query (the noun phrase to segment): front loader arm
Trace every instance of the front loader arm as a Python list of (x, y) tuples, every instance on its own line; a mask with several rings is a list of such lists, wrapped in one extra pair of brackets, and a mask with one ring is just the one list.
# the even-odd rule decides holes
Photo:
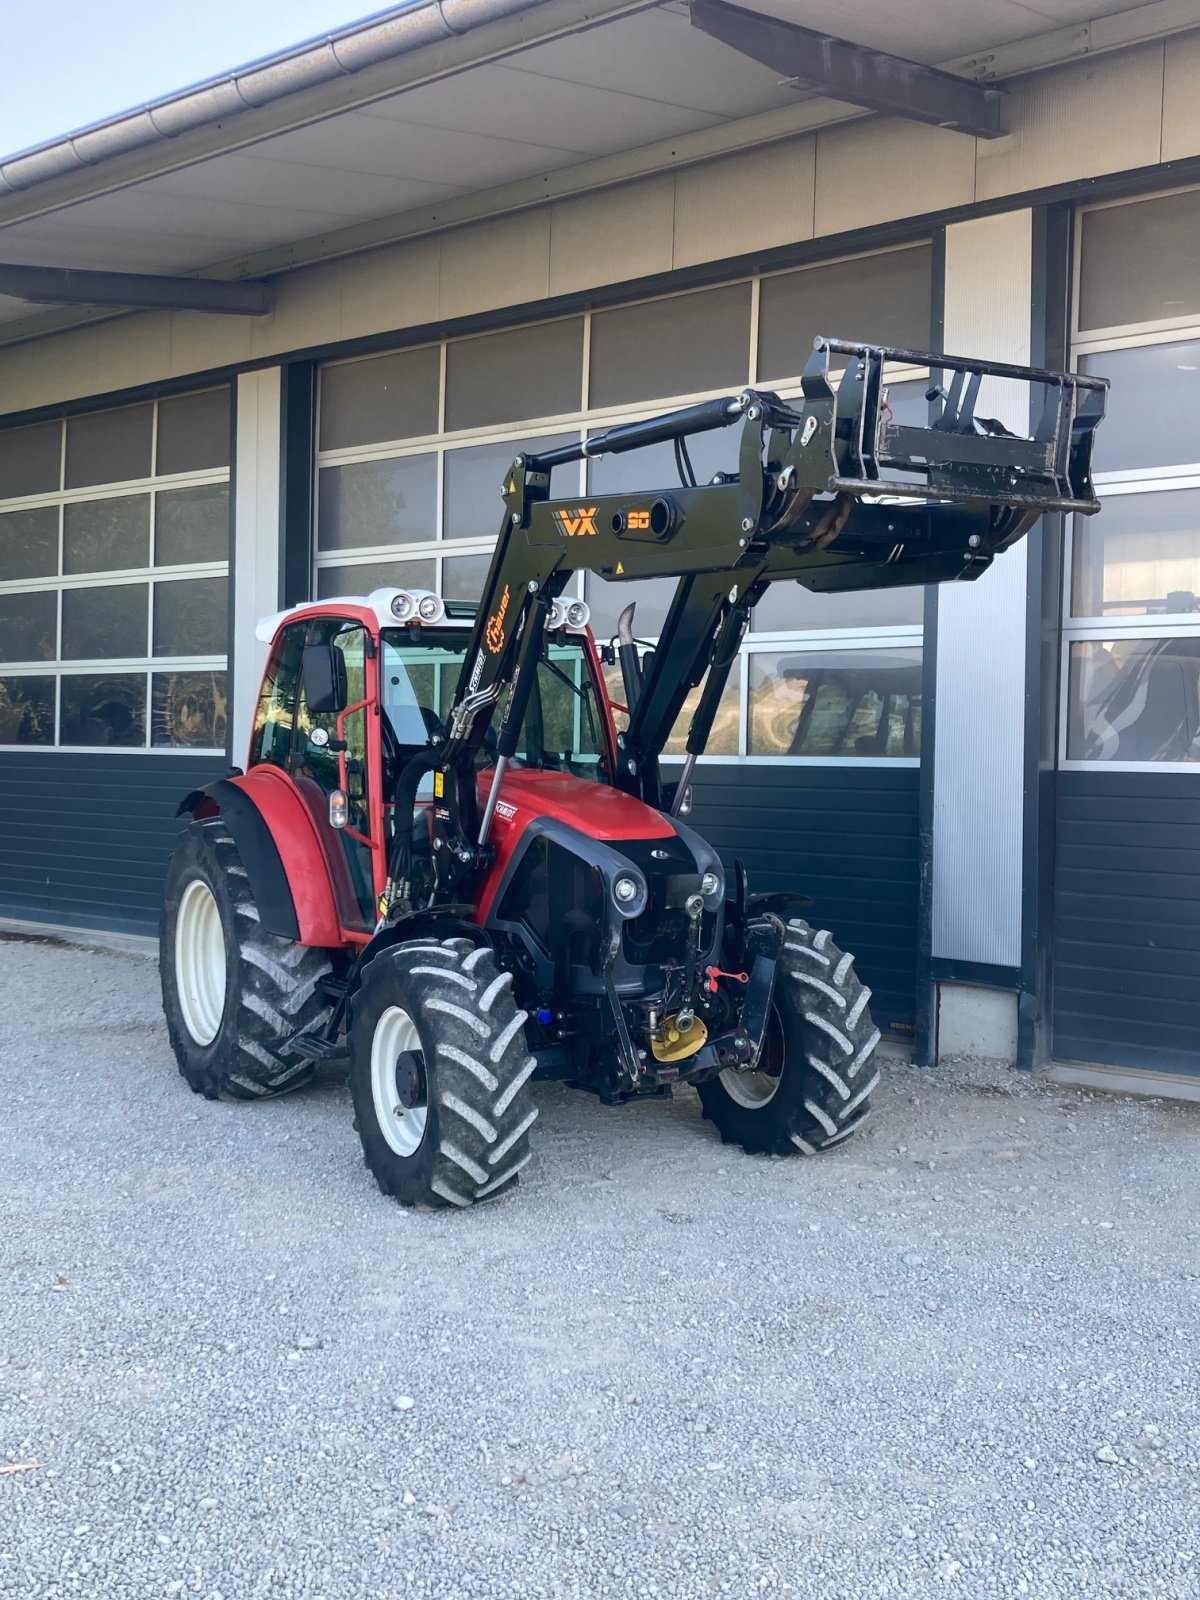
[[(615, 783), (656, 805), (660, 799), (657, 760), (689, 692), (709, 673), (688, 741), (689, 759), (700, 754), (753, 605), (773, 582), (798, 581), (817, 593), (976, 579), (1044, 513), (1098, 510), (1090, 475), (1093, 435), (1104, 413), (1106, 380), (818, 337), (805, 374), (798, 406), (756, 389), (623, 426), (543, 454), (518, 456), (504, 484), (505, 514), (459, 681), (447, 734), (422, 764), (434, 769), (435, 900), (454, 899), (462, 879), (489, 861), (488, 829), (503, 770), (515, 752), (546, 629), (561, 625), (563, 591), (572, 573), (589, 571), (611, 580), (673, 576), (679, 584), (618, 753)], [(644, 492), (551, 499), (552, 469), (593, 456), (627, 451), (737, 424), (741, 427), (738, 474)], [(890, 362), (930, 369), (930, 418), (924, 427), (896, 423), (888, 403), (884, 367)], [(1025, 384), (1037, 419), (1024, 436), (976, 413), (982, 387), (988, 379)], [(480, 815), (473, 759), (506, 692), (491, 799)]]

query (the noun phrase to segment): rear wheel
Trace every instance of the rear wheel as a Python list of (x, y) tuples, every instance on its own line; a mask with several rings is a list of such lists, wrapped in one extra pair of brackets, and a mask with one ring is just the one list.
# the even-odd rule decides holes
[(491, 950), (464, 939), (410, 941), (382, 952), (367, 964), (353, 1001), (350, 1031), (351, 1089), (365, 1159), (381, 1190), (406, 1205), (467, 1206), (513, 1185), (531, 1156), (528, 1135), (537, 1115), (528, 1082), (535, 1066), (523, 1033), (527, 1014), (516, 1007), (511, 995), (511, 974), (500, 969)]
[(299, 1030), (317, 1025), (328, 1008), (320, 983), (331, 967), (325, 951), (299, 945), (262, 929), (248, 874), (224, 822), (217, 816), (191, 825), (182, 836), (168, 869), (160, 934), (160, 977), (169, 1036), (181, 1073), (193, 1089), (209, 1098), (259, 1099), (298, 1088), (312, 1076), (312, 1066), (288, 1056), (285, 1043)]
[(880, 1037), (867, 1008), (871, 993), (855, 976), (852, 957), (838, 950), (827, 931), (815, 931), (798, 919), (789, 923), (778, 967), (772, 1011), (757, 1071), (724, 1070), (715, 1078), (697, 1086), (705, 1116), (713, 1121), (725, 1143), (738, 1143), (749, 1153), (810, 1155), (844, 1141), (865, 1122), (879, 1074), (870, 1061)]

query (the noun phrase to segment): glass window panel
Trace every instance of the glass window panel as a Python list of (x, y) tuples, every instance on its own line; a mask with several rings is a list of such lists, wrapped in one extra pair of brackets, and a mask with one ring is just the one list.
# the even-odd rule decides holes
[(58, 507), (40, 507), (33, 509), (0, 514), (0, 581), (56, 575), (58, 568)]
[(618, 616), (632, 601), (636, 605), (634, 625), (637, 638), (653, 640), (660, 633), (677, 586), (677, 579), (662, 578), (621, 581), (609, 581), (589, 572), (585, 577), (585, 598), (591, 610), (590, 625), (597, 639), (603, 641), (615, 636)]
[(360, 564), (348, 564), (317, 568), (317, 598), (365, 596), (377, 588), (390, 587), (436, 590), (436, 568), (433, 558), (413, 560), (396, 558), (383, 562)]
[(815, 336), (838, 337), (926, 350), (931, 342), (932, 252), (928, 244), (763, 278), (760, 288), (759, 343), (759, 382), (798, 378), (807, 363)]
[(139, 747), (145, 743), (146, 677), (141, 673), (63, 675), (61, 682), (60, 743), (64, 745)]
[(1072, 615), (1078, 616), (1123, 616), (1197, 613), (1200, 604), (1200, 490), (1169, 490), (1106, 497), (1100, 512), (1089, 518), (1075, 518), (1073, 545)]
[(151, 743), (157, 747), (174, 747), (224, 749), (226, 741), (227, 715), (227, 674), (223, 671), (186, 671), (173, 673), (155, 673), (152, 677)]
[(226, 467), (230, 464), (231, 444), (231, 392), (227, 386), (214, 390), (164, 399), (159, 402), (157, 433), (157, 474), (164, 475)]
[(67, 418), (66, 428), (66, 488), (76, 488), (150, 477), (153, 404), (144, 404)]
[(57, 596), (55, 591), (30, 592), (0, 593), (0, 659), (12, 661), (48, 661), (56, 659)]
[(9, 429), (0, 429), (0, 499), (53, 492), (60, 489), (62, 437), (62, 422), (56, 421)]
[(436, 345), (322, 367), (320, 379), (319, 449), (330, 450), (437, 433), (440, 374), (440, 350)]
[(149, 560), (150, 496), (145, 494), (66, 504), (64, 508), (63, 544), (63, 569), (66, 575), (147, 567)]
[[(731, 668), (726, 686), (722, 694), (705, 749), (705, 754), (726, 756), (737, 755), (739, 747), (741, 658)], [(681, 713), (664, 746), (664, 754), (685, 754), (688, 731), (704, 688), (705, 680), (688, 694)], [(620, 693), (613, 691), (618, 699), (623, 699), (623, 689)]]
[(576, 413), (581, 407), (583, 330), (582, 318), (574, 318), (450, 342), (447, 348), (446, 409), (445, 425), (448, 430), (502, 425), (533, 417)]
[(844, 758), (915, 757), (920, 755), (921, 719), (921, 653), (920, 649), (785, 653), (753, 653), (749, 658), (749, 753), (753, 755), (812, 756)]
[(226, 652), (228, 635), (228, 579), (221, 577), (155, 583), (154, 591), (153, 655), (160, 656), (222, 655)]
[(774, 583), (752, 613), (752, 627), (755, 632), (807, 631), (870, 627), (905, 626), (922, 623), (925, 591), (922, 586), (844, 593), (814, 593), (796, 581)]
[(442, 569), (442, 596), (447, 599), (476, 602), (480, 600), (492, 559), (491, 554), (443, 558)]
[[(505, 478), (516, 456), (524, 451), (532, 453), (578, 442), (579, 434), (555, 434), (529, 437), (521, 440), (446, 450), (444, 457), (443, 525), (445, 538), (494, 537), (500, 527), (503, 515), (502, 494)], [(557, 470), (554, 481), (554, 493), (568, 492), (578, 481), (578, 467), (571, 465)]]
[(1081, 217), (1080, 296), (1080, 328), (1090, 330), (1189, 316), (1200, 310), (1200, 278), (1195, 269), (1200, 250), (1200, 191), (1192, 190), (1086, 212)]
[(749, 354), (751, 289), (749, 282), (602, 311), (593, 315), (590, 354), (590, 406), (601, 407), (725, 387), (738, 390), (746, 384)]
[(55, 725), (55, 678), (48, 676), (32, 677), (0, 677), (0, 745), (26, 744), (49, 745), (54, 743)]
[(1200, 341), (1183, 341), (1089, 355), (1080, 360), (1081, 371), (1111, 379), (1106, 416), (1095, 436), (1093, 470), (1104, 472), (1200, 462), (1200, 435), (1195, 424), (1200, 401)]
[(1156, 762), (1161, 761), (1200, 762), (1200, 638), (1143, 638), (1072, 643), (1069, 656), (1067, 755), (1071, 760)]
[(319, 474), (318, 541), (321, 550), (338, 550), (436, 539), (437, 457), (431, 453), (322, 468)]
[(160, 566), (228, 560), (230, 541), (230, 510), (229, 487), (226, 483), (161, 492), (155, 496), (155, 565)]
[(143, 657), (146, 651), (149, 588), (146, 582), (64, 590), (62, 597), (62, 656), (64, 660), (80, 660)]

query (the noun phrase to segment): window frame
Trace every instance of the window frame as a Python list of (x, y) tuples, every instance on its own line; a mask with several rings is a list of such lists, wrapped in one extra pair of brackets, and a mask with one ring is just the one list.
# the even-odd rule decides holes
[[(174, 673), (225, 672), (227, 707), (229, 702), (229, 653), (155, 655), (154, 650), (154, 590), (157, 583), (221, 578), (229, 584), (232, 574), (228, 552), (225, 560), (155, 566), (157, 495), (191, 487), (228, 486), (232, 519), (232, 465), (159, 475), (157, 471), (159, 396), (152, 402), (150, 476), (72, 489), (65, 488), (67, 434), (72, 417), (84, 413), (67, 413), (57, 419), (60, 430), (59, 488), (36, 494), (0, 499), (0, 514), (43, 508), (57, 510), (57, 572), (40, 577), (0, 580), (0, 594), (55, 593), (55, 657), (46, 661), (0, 661), (0, 678), (47, 677), (54, 678), (54, 743), (0, 743), (0, 753), (64, 751), (68, 753), (185, 756), (226, 755), (227, 746), (167, 745), (154, 743), (154, 677)], [(150, 498), (147, 565), (83, 573), (64, 574), (66, 506), (142, 495)], [(144, 741), (137, 745), (68, 744), (61, 741), (62, 682), (65, 677), (137, 674), (145, 679)], [(147, 585), (145, 652), (115, 657), (63, 659), (63, 593), (93, 591), (135, 583)], [(207, 393), (229, 386), (221, 384), (181, 392), (186, 395)], [(130, 408), (127, 403), (104, 408), (116, 412)], [(174, 394), (161, 396), (161, 402), (181, 397)]]
[[(1057, 756), (1059, 771), (1194, 774), (1200, 772), (1200, 762), (1107, 760), (1068, 757), (1071, 647), (1106, 640), (1200, 637), (1200, 615), (1072, 616), (1075, 569), (1075, 519), (1067, 518), (1064, 527), (1060, 634)], [(1076, 209), (1072, 251), (1071, 366), (1076, 370), (1082, 358), (1200, 338), (1200, 313), (1085, 330), (1080, 327), (1081, 285), (1083, 265), (1083, 217), (1091, 212), (1139, 204), (1198, 189), (1200, 185), (1177, 185), (1171, 188), (1084, 205)], [(1184, 490), (1200, 490), (1200, 439), (1195, 462), (1161, 466), (1113, 469), (1093, 475), (1099, 499)]]

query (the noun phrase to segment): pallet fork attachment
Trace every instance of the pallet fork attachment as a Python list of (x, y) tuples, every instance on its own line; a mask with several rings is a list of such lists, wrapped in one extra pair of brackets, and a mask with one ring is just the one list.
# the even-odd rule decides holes
[[(488, 830), (501, 776), (514, 754), (544, 635), (563, 625), (562, 593), (571, 575), (584, 570), (611, 580), (672, 576), (678, 585), (658, 642), (638, 683), (611, 781), (656, 807), (662, 804), (658, 759), (689, 692), (708, 676), (685, 746), (692, 760), (702, 752), (753, 606), (772, 582), (797, 581), (816, 593), (975, 580), (1045, 513), (1091, 514), (1099, 508), (1090, 478), (1093, 435), (1104, 414), (1107, 382), (1102, 379), (819, 336), (804, 374), (798, 404), (756, 389), (610, 429), (587, 440), (516, 459), (504, 482), (504, 518), (458, 685), (448, 731), (434, 751), (416, 759), (435, 773), (435, 904), (456, 900), (456, 884), (489, 861)], [(641, 492), (551, 498), (554, 467), (674, 441), (682, 484)], [(701, 485), (691, 482), (685, 443), (689, 436), (741, 423), (737, 471)], [(887, 368), (898, 365), (929, 370), (925, 426), (897, 422), (888, 401)], [(1024, 434), (978, 412), (988, 379), (1024, 389), (1020, 413), (1034, 419)], [(474, 756), (506, 690), (492, 795), (480, 814)], [(388, 898), (398, 909), (407, 903), (406, 829), (399, 828)]]

